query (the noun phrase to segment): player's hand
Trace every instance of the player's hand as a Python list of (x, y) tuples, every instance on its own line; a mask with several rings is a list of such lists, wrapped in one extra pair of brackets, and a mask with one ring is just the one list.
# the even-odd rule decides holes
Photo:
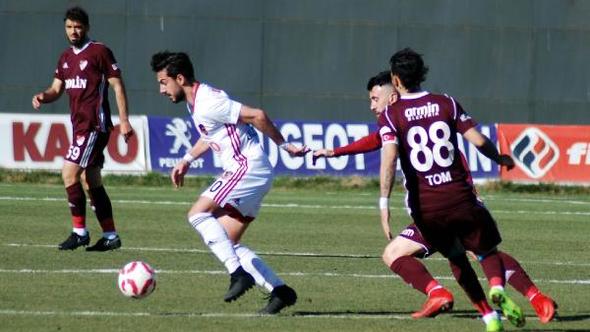
[(171, 172), (171, 178), (172, 182), (176, 189), (177, 188), (182, 187), (184, 184), (184, 177), (185, 175), (188, 171), (189, 167), (189, 163), (184, 160), (180, 160)]
[(311, 149), (304, 145), (300, 147), (294, 145), (290, 143), (287, 143), (284, 148), (284, 150), (288, 152), (292, 157), (296, 157), (303, 156), (309, 152), (311, 151)]
[(35, 110), (39, 110), (44, 99), (44, 94), (42, 93), (38, 93), (32, 97), (32, 106)]
[(391, 233), (389, 224), (390, 222), (390, 212), (389, 207), (381, 209), (380, 210), (381, 224), (385, 235), (388, 241), (390, 241), (393, 239), (393, 235)]
[(127, 120), (128, 121), (123, 121), (119, 124), (120, 128), (121, 135), (124, 137), (124, 141), (127, 143), (132, 136), (134, 135), (134, 131), (129, 121)]
[(509, 171), (514, 168), (515, 164), (513, 158), (509, 155), (503, 154), (499, 156), (499, 163), (501, 166), (505, 166), (507, 169)]
[(329, 149), (318, 149), (320, 150), (315, 150), (313, 153), (312, 160), (312, 164), (315, 166), (317, 159), (322, 158), (320, 157), (328, 158), (333, 156), (334, 155), (334, 151)]

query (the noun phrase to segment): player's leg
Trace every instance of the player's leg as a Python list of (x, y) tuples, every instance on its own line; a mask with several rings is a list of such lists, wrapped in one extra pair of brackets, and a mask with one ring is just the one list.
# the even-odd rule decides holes
[[(290, 287), (280, 278), (276, 274), (252, 249), (239, 242), (242, 236), (252, 219), (243, 216), (236, 210), (226, 205), (223, 215), (217, 218), (223, 226), (232, 242), (235, 243), (234, 248), (242, 266), (254, 279), (257, 285), (270, 292), (270, 296), (268, 304), (259, 312), (263, 314), (276, 314), (286, 307), (292, 305), (296, 302), (297, 298), (296, 292)], [(231, 214), (227, 213), (228, 209), (233, 210)]]
[(82, 179), (86, 184), (92, 208), (103, 232), (102, 237), (92, 246), (85, 249), (88, 251), (105, 251), (117, 249), (121, 247), (121, 240), (116, 230), (114, 221), (111, 201), (102, 183), (101, 167), (95, 166), (89, 166), (84, 170)]
[(452, 272), (457, 282), (465, 292), (471, 301), (473, 305), (480, 313), (486, 326), (487, 331), (503, 331), (503, 326), (497, 314), (488, 303), (480, 283), (475, 272), (467, 259), (464, 246), (462, 243), (462, 235), (458, 231), (464, 229), (463, 224), (466, 218), (463, 214), (465, 210), (462, 208), (457, 208), (446, 212), (436, 213), (429, 215), (419, 215), (416, 219), (418, 220), (417, 224), (422, 225), (420, 229), (423, 237), (430, 245), (438, 250), (442, 255), (448, 259)]
[(502, 261), (506, 270), (506, 279), (508, 283), (524, 296), (528, 299), (536, 313), (542, 323), (547, 323), (555, 317), (557, 306), (554, 300), (540, 291), (530, 278), (526, 272), (515, 258), (503, 251), (497, 251)]
[(73, 145), (77, 145), (73, 150), (78, 152), (72, 155), (72, 159), (84, 170), (81, 174), (83, 184), (86, 189), (90, 197), (92, 206), (103, 230), (103, 236), (92, 246), (85, 249), (88, 251), (106, 251), (116, 249), (121, 246), (121, 242), (115, 231), (112, 215), (112, 208), (110, 200), (102, 184), (101, 170), (104, 163), (104, 150), (107, 146), (110, 133), (96, 131), (81, 135), (74, 135), (75, 139)]
[(503, 327), (497, 313), (492, 308), (487, 301), (483, 290), (477, 278), (476, 274), (465, 255), (458, 252), (450, 252), (448, 257), (451, 269), (456, 280), (463, 289), (476, 309), (480, 313), (485, 324), (488, 332), (497, 331), (503, 331)]
[(422, 237), (416, 226), (412, 224), (407, 227), (395, 238), (386, 246), (382, 257), (384, 262), (393, 272), (397, 274), (408, 284), (429, 297), (420, 310), (412, 314), (412, 318), (434, 317), (440, 313), (452, 309), (454, 299), (452, 294), (447, 290), (435, 279), (432, 276), (423, 264), (415, 257), (426, 257), (432, 253), (432, 249)]
[[(207, 195), (203, 194), (192, 207), (188, 214), (188, 220), (191, 226), (199, 233), (205, 244), (217, 258), (226, 268), (230, 276), (230, 285), (228, 290), (223, 301), (230, 302), (237, 299), (253, 286), (255, 282), (253, 277), (243, 269), (234, 248), (234, 244), (229, 237), (225, 229), (214, 215), (214, 212), (219, 209), (219, 205)], [(232, 229), (233, 235), (239, 238), (247, 226), (242, 224), (242, 228)], [(205, 193), (216, 187), (217, 180)]]
[(256, 165), (253, 161), (253, 168), (257, 172), (248, 172), (242, 177), (240, 185), (234, 188), (224, 201), (223, 209), (217, 212), (224, 215), (218, 217), (235, 245), (235, 249), (245, 270), (253, 276), (257, 284), (270, 292), (268, 304), (258, 313), (267, 314), (276, 314), (286, 307), (295, 304), (297, 297), (296, 292), (277, 276), (275, 272), (251, 249), (239, 243), (242, 235), (248, 226), (257, 216), (263, 199), (272, 186), (272, 172), (269, 165), (263, 164)]
[(501, 309), (505, 317), (515, 326), (520, 327), (525, 326), (525, 317), (522, 310), (513, 300), (509, 298), (504, 288), (505, 279), (505, 269), (502, 261), (497, 251), (496, 247), (501, 241), (501, 236), (494, 220), (487, 209), (482, 205), (476, 204), (466, 210), (465, 217), (460, 219), (466, 223), (464, 225), (466, 230), (461, 239), (463, 246), (477, 255), (483, 270), (490, 284), (489, 298)]
[(90, 238), (86, 226), (86, 197), (80, 181), (80, 175), (83, 170), (78, 164), (66, 159), (62, 168), (62, 177), (66, 192), (68, 204), (70, 209), (72, 226), (72, 232), (66, 240), (58, 245), (59, 250), (73, 250), (81, 246), (85, 246), (89, 244)]

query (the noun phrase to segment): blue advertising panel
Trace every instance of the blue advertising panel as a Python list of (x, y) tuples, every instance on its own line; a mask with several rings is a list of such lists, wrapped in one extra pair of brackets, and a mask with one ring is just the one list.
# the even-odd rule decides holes
[[(286, 152), (280, 149), (268, 138), (258, 133), (277, 175), (309, 176), (320, 175), (350, 175), (379, 176), (380, 151), (370, 153), (325, 159), (320, 159), (313, 165), (311, 152), (304, 157), (292, 157)], [(148, 116), (149, 142), (149, 157), (152, 171), (168, 173), (198, 138), (199, 135), (189, 117), (168, 117)], [(280, 131), (287, 140), (295, 144), (305, 144), (313, 150), (323, 148), (330, 149), (348, 144), (365, 136), (378, 129), (375, 124), (359, 123), (312, 122), (294, 121), (276, 121), (275, 123)], [(480, 154), (475, 147), (469, 144), (460, 137), (460, 144), (474, 178), (491, 178), (498, 177), (498, 170), (495, 164)], [(214, 175), (221, 172), (220, 160), (210, 151), (209, 151), (191, 164), (189, 174), (205, 174)], [(496, 130), (494, 125), (483, 125), (479, 129), (494, 142), (496, 142)]]

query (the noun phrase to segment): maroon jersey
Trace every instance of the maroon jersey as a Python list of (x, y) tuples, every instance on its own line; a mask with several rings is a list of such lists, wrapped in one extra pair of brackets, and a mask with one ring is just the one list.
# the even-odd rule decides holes
[(403, 97), (390, 107), (379, 117), (380, 133), (383, 138), (395, 136), (395, 142), (398, 146), (400, 164), (405, 177), (405, 184), (408, 194), (406, 203), (412, 215), (430, 213), (450, 209), (467, 201), (476, 201), (470, 173), (463, 160), (457, 142), (457, 133), (463, 134), (469, 129), (475, 127), (476, 123), (472, 119), (452, 97), (422, 92)]
[(79, 50), (71, 47), (64, 51), (59, 59), (54, 77), (64, 82), (65, 90), (69, 96), (72, 123), (74, 134), (80, 134), (92, 131), (98, 131), (105, 132), (112, 127), (110, 107), (108, 101), (108, 79), (112, 77), (121, 77), (120, 70), (110, 49), (100, 43), (90, 41)]

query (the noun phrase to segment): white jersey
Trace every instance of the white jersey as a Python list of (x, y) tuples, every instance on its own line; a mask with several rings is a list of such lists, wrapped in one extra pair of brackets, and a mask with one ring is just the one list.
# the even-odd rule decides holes
[(197, 82), (193, 89), (194, 101), (193, 108), (187, 102), (187, 107), (194, 123), (203, 139), (215, 153), (219, 155), (224, 171), (235, 171), (245, 168), (251, 168), (253, 164), (248, 165), (248, 161), (256, 161), (257, 165), (264, 164), (270, 168), (270, 162), (259, 141), (257, 133), (252, 126), (239, 121), (239, 116), (242, 104), (230, 99), (224, 91), (212, 87), (204, 83)]

